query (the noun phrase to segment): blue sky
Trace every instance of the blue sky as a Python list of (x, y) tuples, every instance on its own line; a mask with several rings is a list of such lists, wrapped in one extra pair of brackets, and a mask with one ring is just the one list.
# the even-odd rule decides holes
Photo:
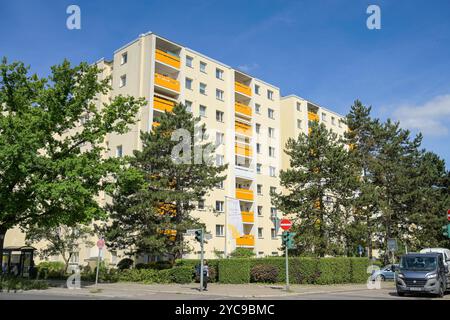
[[(239, 67), (255, 76), (280, 87), (283, 95), (296, 94), (345, 115), (355, 98), (373, 107), (373, 115), (385, 119), (389, 117), (399, 121), (414, 132), (422, 131), (424, 135), (424, 147), (437, 153), (450, 164), (450, 0), (409, 0), (371, 1), (349, 0), (297, 1), (278, 0), (240, 1), (169, 1), (45, 0), (22, 1), (0, 0), (0, 56), (6, 56), (11, 60), (22, 60), (41, 76), (47, 74), (50, 66), (67, 58), (75, 63), (82, 61), (93, 62), (102, 57), (110, 58), (114, 50), (134, 39), (141, 33), (152, 31), (234, 67)], [(81, 7), (81, 30), (67, 30), (66, 25), (66, 9), (72, 3)], [(366, 26), (366, 9), (371, 3), (381, 7), (381, 30), (369, 30)]]

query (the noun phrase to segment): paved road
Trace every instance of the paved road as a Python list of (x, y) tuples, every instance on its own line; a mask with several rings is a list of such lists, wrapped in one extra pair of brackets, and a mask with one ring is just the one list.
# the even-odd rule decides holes
[[(364, 285), (311, 286), (292, 286), (292, 291), (288, 293), (282, 290), (282, 286), (258, 285), (253, 284), (245, 285), (227, 285), (211, 284), (210, 291), (199, 293), (195, 284), (179, 285), (150, 285), (123, 283), (114, 284), (100, 284), (98, 293), (94, 291), (91, 285), (84, 286), (79, 290), (72, 290), (62, 287), (51, 288), (42, 291), (34, 290), (23, 292), (0, 293), (0, 300), (124, 300), (199, 300), (222, 300), (227, 299), (250, 300), (255, 299), (262, 300), (266, 299), (293, 300), (397, 300), (404, 299), (408, 300), (415, 299), (423, 300), (434, 299), (440, 299), (430, 296), (411, 296), (401, 297), (397, 296), (393, 283), (384, 283), (381, 289), (370, 290)], [(450, 292), (443, 299), (450, 300)]]

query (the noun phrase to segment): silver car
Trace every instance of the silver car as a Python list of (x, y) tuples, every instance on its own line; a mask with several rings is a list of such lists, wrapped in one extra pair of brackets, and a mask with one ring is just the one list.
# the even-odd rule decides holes
[(374, 281), (378, 279), (383, 281), (388, 280), (394, 280), (395, 278), (395, 272), (392, 266), (394, 266), (397, 268), (398, 268), (398, 264), (393, 264), (395, 265), (390, 264), (383, 267), (379, 270), (375, 270), (373, 271), (371, 276), (371, 280)]

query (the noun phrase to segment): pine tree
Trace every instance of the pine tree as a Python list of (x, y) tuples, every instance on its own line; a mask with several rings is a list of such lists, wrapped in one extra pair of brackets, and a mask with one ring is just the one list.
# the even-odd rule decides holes
[(313, 122), (310, 127), (309, 135), (301, 133), (296, 140), (291, 138), (287, 142), (285, 151), (290, 157), (290, 168), (280, 172), (280, 183), (287, 191), (272, 195), (272, 201), (278, 208), (287, 214), (294, 214), (293, 229), (302, 235), (297, 238), (299, 251), (312, 253), (321, 256), (340, 253), (348, 250), (347, 245), (349, 238), (347, 226), (350, 213), (345, 209), (349, 207), (349, 202), (352, 198), (357, 176), (348, 158), (348, 153), (343, 143), (339, 141), (336, 134), (328, 131), (324, 125)]
[(226, 169), (226, 165), (217, 166), (212, 163), (211, 151), (215, 150), (204, 134), (205, 126), (198, 125), (199, 118), (195, 118), (180, 104), (174, 107), (172, 112), (163, 114), (159, 120), (160, 124), (151, 131), (140, 133), (143, 146), (142, 151), (134, 151), (134, 155), (130, 158), (130, 168), (117, 177), (117, 189), (112, 193), (113, 201), (109, 208), (111, 223), (103, 229), (108, 246), (117, 249), (126, 249), (129, 255), (143, 253), (168, 256), (173, 259), (180, 258), (188, 249), (183, 233), (187, 229), (201, 226), (200, 221), (190, 215), (196, 203), (204, 198), (207, 193), (226, 178), (220, 174)]

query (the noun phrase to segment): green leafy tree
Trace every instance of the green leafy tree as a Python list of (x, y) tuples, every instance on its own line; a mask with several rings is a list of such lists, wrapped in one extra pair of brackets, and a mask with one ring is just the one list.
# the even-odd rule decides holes
[(188, 249), (183, 233), (187, 229), (201, 226), (200, 221), (191, 215), (196, 203), (204, 198), (210, 190), (227, 177), (221, 175), (227, 165), (217, 166), (213, 164), (210, 152), (214, 150), (213, 146), (206, 141), (205, 126), (196, 124), (200, 118), (194, 118), (181, 103), (173, 108), (172, 112), (163, 114), (158, 121), (161, 123), (150, 132), (141, 132), (141, 138), (143, 145), (142, 151), (135, 151), (130, 160), (130, 168), (116, 177), (117, 182), (115, 190), (112, 194), (113, 202), (109, 207), (111, 221), (101, 228), (105, 236), (108, 246), (117, 249), (126, 249), (128, 255), (145, 253), (156, 255), (164, 255), (174, 259), (180, 258)]
[[(124, 133), (134, 121), (134, 117), (140, 107), (144, 105), (144, 100), (131, 97), (118, 96), (106, 103), (100, 103), (99, 97), (106, 94), (110, 88), (108, 79), (99, 79), (100, 69), (85, 63), (73, 67), (66, 61), (51, 68), (51, 74), (46, 78), (40, 78), (36, 75), (29, 75), (29, 69), (20, 62), (9, 64), (4, 58), (0, 66), (0, 161), (1, 165), (0, 170), (0, 261), (3, 251), (3, 243), (6, 232), (17, 225), (25, 228), (29, 225), (41, 227), (53, 227), (61, 224), (69, 226), (103, 216), (105, 213), (96, 200), (96, 196), (107, 187), (109, 175), (120, 168), (118, 160), (103, 158), (105, 136), (110, 133)], [(80, 118), (86, 120), (82, 124)]]
[(39, 254), (42, 259), (46, 259), (50, 256), (56, 255), (62, 257), (64, 261), (64, 271), (66, 272), (73, 254), (79, 251), (82, 244), (90, 247), (94, 246), (94, 242), (89, 240), (94, 234), (92, 228), (84, 225), (78, 225), (71, 227), (60, 225), (62, 226), (50, 227), (34, 227), (28, 228), (26, 235), (26, 242), (29, 246), (43, 241), (43, 247), (39, 250)]
[[(285, 151), (290, 157), (290, 168), (280, 172), (280, 184), (287, 190), (278, 194), (272, 194), (272, 202), (285, 213), (294, 215), (293, 230), (302, 235), (297, 238), (299, 253), (313, 253), (319, 256), (341, 253), (348, 249), (349, 236), (347, 226), (350, 213), (347, 209), (353, 196), (357, 175), (352, 166), (345, 145), (339, 141), (337, 135), (327, 130), (324, 125), (313, 122), (310, 127), (309, 135), (301, 133), (296, 140), (291, 138), (287, 142)], [(338, 245), (344, 241), (344, 246)]]

